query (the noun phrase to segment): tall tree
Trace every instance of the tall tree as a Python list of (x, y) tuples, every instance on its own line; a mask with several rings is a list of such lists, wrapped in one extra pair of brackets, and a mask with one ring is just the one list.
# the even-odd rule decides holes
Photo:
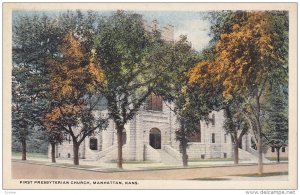
[(287, 98), (288, 100), (287, 94), (285, 94), (283, 89), (281, 88), (283, 87), (274, 86), (271, 91), (270, 94), (270, 100), (269, 104), (267, 108), (266, 117), (267, 118), (266, 127), (267, 131), (266, 132), (266, 136), (268, 141), (268, 145), (276, 149), (277, 157), (277, 162), (280, 162), (280, 149), (283, 147), (287, 146), (288, 142), (288, 113)]
[(233, 145), (233, 156), (234, 164), (238, 164), (239, 162), (239, 148), (242, 142), (242, 139), (244, 135), (248, 132), (249, 127), (246, 121), (242, 115), (237, 111), (236, 110), (237, 108), (232, 105), (226, 105), (224, 108), (225, 119), (224, 128), (226, 132), (227, 133), (231, 136), (231, 140)]
[(117, 164), (118, 168), (122, 168), (122, 133), (124, 129), (124, 125), (134, 117), (147, 98), (154, 90), (159, 83), (162, 82), (162, 76), (167, 70), (162, 66), (163, 59), (156, 58), (159, 62), (150, 61), (155, 58), (149, 54), (158, 50), (163, 44), (160, 39), (156, 37), (154, 33), (146, 31), (144, 27), (144, 21), (141, 15), (133, 13), (127, 13), (123, 11), (117, 11), (116, 13), (100, 22), (98, 36), (96, 43), (97, 47), (97, 57), (105, 76), (107, 84), (102, 91), (108, 103), (108, 110), (110, 118), (112, 118), (116, 125), (118, 144), (118, 160)]
[[(96, 25), (96, 21), (99, 16), (93, 11), (82, 12), (78, 10), (76, 12), (72, 11), (61, 12), (58, 16), (56, 14), (49, 16), (36, 13), (32, 15), (25, 12), (20, 13), (13, 19), (13, 108), (13, 137), (17, 137), (24, 146), (30, 132), (30, 137), (46, 132), (40, 131), (44, 129), (43, 117), (45, 113), (52, 101), (50, 95), (50, 84), (48, 60), (56, 58), (60, 55), (59, 47), (68, 31), (72, 31), (75, 36), (81, 40), (81, 45), (91, 57), (93, 54), (93, 42)], [(19, 120), (23, 120), (21, 129), (17, 124), (21, 124)], [(24, 128), (24, 124), (29, 124), (30, 121), (30, 127)], [(24, 147), (22, 151), (26, 151)], [(20, 114), (21, 112), (26, 114)], [(26, 110), (21, 111), (20, 109)]]
[(22, 144), (22, 159), (26, 159), (26, 143), (29, 133), (36, 134), (34, 131), (39, 131), (40, 128), (36, 128), (41, 124), (41, 114), (40, 112), (46, 104), (46, 96), (48, 79), (47, 74), (48, 72), (46, 64), (47, 59), (51, 57), (56, 50), (55, 49), (58, 43), (55, 23), (48, 17), (44, 15), (34, 15), (28, 16), (20, 16), (15, 18), (13, 24), (13, 47), (12, 54), (13, 58), (12, 85), (12, 125), (13, 129), (12, 133), (17, 136)]
[(199, 126), (200, 124), (200, 119), (207, 116), (209, 113), (205, 113), (205, 111), (203, 110), (199, 110), (200, 107), (198, 94), (193, 91), (193, 89), (190, 89), (186, 87), (183, 87), (182, 92), (182, 94), (177, 96), (173, 101), (175, 106), (174, 111), (180, 126), (178, 130), (177, 128), (176, 135), (176, 140), (178, 140), (180, 144), (180, 150), (182, 154), (182, 162), (184, 167), (188, 167), (188, 153), (187, 155), (188, 143), (190, 142), (190, 138), (194, 135), (200, 133), (201, 128), (200, 130)]
[(203, 96), (197, 96), (199, 95), (196, 90), (189, 88), (188, 83), (188, 74), (190, 70), (198, 60), (198, 56), (197, 52), (193, 49), (188, 41), (187, 36), (180, 36), (180, 40), (170, 44), (165, 44), (165, 46), (161, 53), (165, 62), (164, 65), (168, 68), (168, 72), (162, 79), (169, 82), (162, 82), (157, 89), (156, 92), (163, 97), (165, 101), (171, 102), (175, 106), (171, 106), (171, 109), (177, 117), (179, 123), (179, 127), (176, 131), (176, 138), (180, 143), (180, 150), (182, 154), (182, 161), (184, 167), (188, 166), (188, 159), (187, 150), (189, 141), (191, 137), (199, 132), (199, 123), (202, 115), (206, 115), (209, 114), (205, 112), (205, 107), (202, 108)]
[(223, 89), (224, 91), (223, 84), (224, 79), (223, 75), (217, 74), (218, 65), (215, 61), (202, 60), (193, 68), (191, 70), (189, 74), (189, 85), (193, 86), (194, 90), (197, 90), (199, 94), (208, 98), (211, 101), (206, 101), (204, 106), (209, 110), (206, 112), (210, 112), (214, 110), (223, 110), (225, 119), (224, 128), (226, 132), (230, 135), (233, 146), (233, 159), (235, 164), (238, 164), (239, 155), (238, 153), (238, 149), (243, 137), (248, 131), (248, 125), (246, 125), (244, 120), (238, 110), (242, 105), (241, 99), (237, 96), (233, 99), (227, 102), (222, 95)]
[(95, 131), (104, 127), (106, 120), (102, 118), (100, 114), (95, 111), (95, 107), (101, 97), (97, 90), (105, 85), (105, 79), (102, 70), (94, 64), (92, 56), (81, 47), (80, 40), (74, 36), (70, 31), (65, 37), (59, 49), (60, 53), (56, 59), (51, 59), (48, 61), (50, 68), (50, 75), (51, 97), (54, 105), (50, 112), (46, 114), (44, 122), (46, 127), (51, 130), (60, 130), (71, 136), (73, 144), (74, 165), (79, 165), (79, 160), (78, 151), (80, 145), (86, 136), (90, 135)]
[(240, 111), (248, 122), (253, 134), (259, 155), (258, 162), (258, 173), (262, 174), (263, 170), (262, 157), (262, 139), (263, 131), (262, 127), (264, 111), (263, 104), (263, 97), (267, 90), (269, 85), (275, 80), (284, 82), (287, 77), (287, 60), (288, 20), (288, 16), (286, 12), (247, 12), (242, 16), (246, 16), (238, 23), (234, 23), (231, 28), (232, 32), (224, 33), (220, 35), (220, 39), (216, 46), (217, 60), (220, 64), (217, 70), (219, 74), (223, 74), (225, 79), (223, 83), (224, 88), (223, 95), (227, 101), (233, 100), (237, 95), (243, 99), (244, 105)]
[(63, 131), (59, 130), (61, 129), (56, 129), (56, 127), (51, 128), (53, 129), (47, 129), (47, 134), (48, 140), (51, 146), (51, 159), (52, 163), (55, 163), (56, 161), (56, 145), (62, 143), (64, 139), (64, 135)]
[[(31, 110), (30, 110), (32, 102), (30, 98), (24, 94), (24, 86), (19, 86), (22, 84), (18, 82), (18, 79), (14, 79), (19, 76), (13, 76), (13, 86), (12, 91), (13, 89), (12, 110), (12, 132), (17, 139), (21, 144), (22, 158), (22, 160), (27, 160), (26, 156), (27, 150), (26, 142), (28, 138), (29, 132), (29, 127), (30, 129), (33, 125), (32, 119)], [(20, 80), (24, 80), (21, 77)]]

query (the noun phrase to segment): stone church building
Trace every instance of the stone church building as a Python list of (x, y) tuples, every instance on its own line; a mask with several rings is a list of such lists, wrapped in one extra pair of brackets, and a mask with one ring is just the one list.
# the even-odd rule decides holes
[[(126, 124), (123, 134), (123, 159), (126, 161), (145, 161), (169, 163), (180, 163), (182, 159), (179, 146), (179, 142), (175, 138), (175, 133), (180, 127), (172, 110), (173, 104), (164, 103), (160, 97), (154, 96), (150, 96), (147, 103), (142, 107), (134, 118)], [(189, 159), (202, 159), (231, 158), (233, 153), (233, 149), (230, 135), (227, 135), (223, 127), (224, 121), (223, 111), (213, 112), (209, 115), (210, 121), (201, 121), (199, 126), (200, 130), (199, 133), (190, 138), (187, 151)], [(106, 162), (116, 161), (117, 157), (117, 136), (114, 122), (110, 120), (107, 129), (96, 133), (92, 136), (87, 137), (80, 146), (79, 153), (79, 158), (82, 159)], [(256, 152), (251, 141), (251, 135), (245, 135), (241, 144), (239, 153), (240, 159), (255, 159)], [(151, 25), (144, 27), (148, 30), (159, 30), (165, 41), (174, 42), (174, 30), (173, 26), (169, 25), (165, 27), (159, 28), (157, 21), (153, 21)], [(56, 146), (56, 158), (73, 158), (72, 142), (70, 136), (66, 141)], [(99, 113), (104, 114), (108, 111), (99, 109)], [(50, 146), (49, 148), (49, 158), (50, 156)]]
[[(137, 161), (160, 162), (167, 164), (177, 164), (181, 163), (182, 155), (180, 152), (179, 141), (176, 140), (175, 133), (179, 128), (179, 124), (172, 110), (173, 104), (164, 102), (161, 97), (152, 95), (142, 107), (134, 118), (126, 124), (123, 134), (123, 157), (124, 161)], [(187, 153), (190, 160), (211, 159), (227, 159), (232, 157), (233, 149), (230, 135), (226, 133), (223, 127), (224, 121), (224, 115), (223, 111), (214, 111), (209, 116), (209, 121), (200, 121), (199, 127), (200, 131), (189, 138)], [(113, 121), (109, 119), (109, 126), (104, 130), (98, 131), (93, 135), (86, 138), (81, 145), (79, 151), (79, 158), (87, 160), (105, 162), (112, 162), (117, 160), (117, 132)], [(239, 158), (242, 160), (251, 160), (255, 161), (257, 154), (250, 134), (243, 136), (243, 140), (239, 147)], [(66, 159), (73, 158), (73, 151), (71, 138), (69, 136), (66, 141), (56, 146), (56, 157)], [(100, 105), (98, 114), (107, 115), (107, 110), (103, 110)], [(50, 157), (50, 146), (48, 156)]]
[[(172, 110), (173, 105), (168, 103), (163, 102), (162, 98), (153, 95), (148, 98), (148, 103), (143, 106), (138, 113), (125, 127), (123, 134), (123, 159), (130, 161), (146, 161), (159, 162), (163, 161), (166, 156), (170, 159), (180, 162), (181, 158), (179, 143), (175, 138), (175, 131), (180, 127)], [(199, 126), (200, 132), (191, 137), (187, 152), (190, 159), (223, 158), (230, 158), (232, 154), (232, 149), (230, 137), (223, 129), (223, 112), (213, 112), (210, 116), (210, 122), (201, 121)], [(96, 133), (92, 136), (87, 137), (81, 145), (79, 151), (79, 155), (81, 159), (94, 160), (107, 162), (117, 160), (117, 136), (114, 122), (110, 119), (107, 129)], [(58, 144), (56, 148), (56, 157), (61, 158), (73, 158), (73, 151), (71, 138), (69, 138), (61, 144)], [(100, 113), (105, 114), (105, 110)]]

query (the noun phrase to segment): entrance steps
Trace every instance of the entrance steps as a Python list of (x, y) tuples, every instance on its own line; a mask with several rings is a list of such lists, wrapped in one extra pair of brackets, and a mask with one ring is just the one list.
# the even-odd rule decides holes
[(160, 154), (161, 160), (162, 163), (166, 165), (178, 165), (182, 163), (180, 160), (181, 159), (176, 158), (172, 156), (164, 150), (162, 149), (156, 149), (156, 151)]
[[(259, 154), (253, 153), (251, 151), (251, 153), (245, 150), (239, 148), (239, 159), (244, 160), (245, 160), (253, 162), (257, 162), (258, 161), (258, 157), (257, 155)], [(267, 163), (270, 162), (269, 160), (263, 157), (263, 162)]]

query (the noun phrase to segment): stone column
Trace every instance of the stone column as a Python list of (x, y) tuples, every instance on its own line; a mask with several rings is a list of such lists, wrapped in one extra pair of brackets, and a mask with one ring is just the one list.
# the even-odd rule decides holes
[[(109, 120), (109, 124), (107, 128), (107, 129), (102, 131), (102, 150), (104, 150), (110, 147), (114, 144), (114, 130), (115, 126), (113, 120)], [(116, 140), (115, 143), (117, 143)]]
[(128, 138), (127, 140), (128, 154), (129, 155), (128, 158), (130, 160), (135, 160), (136, 158), (136, 141), (137, 143), (136, 136), (136, 116), (131, 120), (130, 120), (128, 125), (128, 129), (126, 129), (126, 134)]
[(135, 160), (139, 161), (143, 161), (144, 159), (144, 130), (142, 116), (140, 113), (136, 116), (135, 122), (136, 126), (135, 130), (136, 148), (136, 153)]

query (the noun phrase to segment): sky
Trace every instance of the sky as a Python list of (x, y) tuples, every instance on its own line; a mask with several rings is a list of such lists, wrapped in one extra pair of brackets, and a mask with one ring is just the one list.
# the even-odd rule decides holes
[[(188, 11), (133, 11), (136, 13), (143, 15), (144, 19), (150, 24), (153, 20), (157, 20), (160, 28), (169, 25), (174, 25), (174, 40), (178, 40), (180, 35), (187, 35), (188, 39), (191, 43), (193, 48), (200, 52), (204, 48), (208, 45), (210, 38), (208, 34), (209, 32), (210, 25), (208, 21), (204, 19), (202, 12)], [(59, 13), (59, 12), (64, 10), (54, 11), (45, 11), (47, 12), (40, 11), (36, 12), (28, 11), (13, 11), (13, 18), (19, 15), (27, 14), (40, 13), (44, 13), (47, 15), (55, 15)], [(100, 14), (106, 16), (111, 15), (112, 11), (107, 10), (105, 11), (99, 11)]]
[(176, 41), (180, 35), (187, 35), (188, 39), (192, 44), (193, 48), (197, 50), (197, 51), (201, 51), (208, 43), (211, 38), (208, 36), (210, 26), (209, 22), (203, 18), (203, 14), (199, 12), (173, 11), (163, 11), (165, 12), (157, 11), (143, 11), (138, 12), (143, 15), (145, 19), (149, 22), (153, 21), (155, 19), (158, 21), (160, 28), (169, 24), (174, 26), (174, 37)]

